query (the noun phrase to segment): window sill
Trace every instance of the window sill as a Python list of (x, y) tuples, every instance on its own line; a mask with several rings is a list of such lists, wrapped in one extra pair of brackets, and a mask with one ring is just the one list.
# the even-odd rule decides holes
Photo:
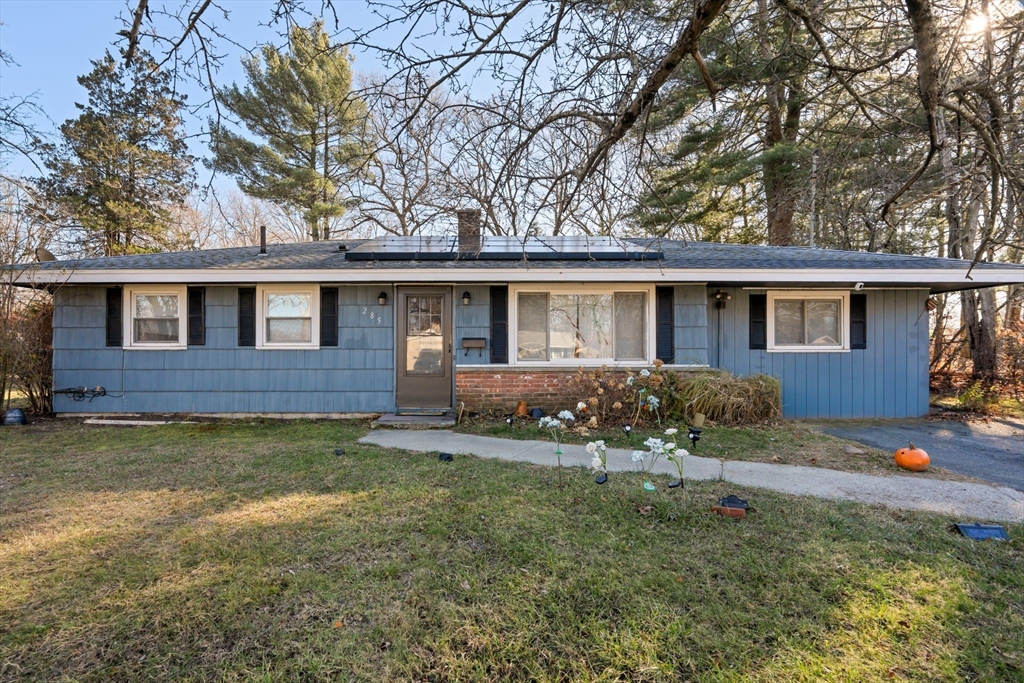
[(832, 347), (828, 348), (815, 348), (811, 347), (805, 348), (793, 347), (795, 348), (772, 348), (765, 350), (769, 353), (846, 353), (850, 352), (850, 349), (844, 348), (836, 348)]
[(188, 347), (184, 345), (179, 345), (144, 345), (122, 346), (123, 350), (128, 351), (157, 351), (180, 350), (187, 350)]
[(313, 351), (320, 350), (321, 346), (308, 344), (302, 345), (291, 344), (271, 345), (264, 345), (254, 347), (258, 350), (306, 350)]

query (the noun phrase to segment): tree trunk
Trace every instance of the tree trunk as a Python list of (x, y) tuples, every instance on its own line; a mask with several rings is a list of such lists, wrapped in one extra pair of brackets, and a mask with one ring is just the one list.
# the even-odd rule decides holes
[[(799, 77), (791, 84), (787, 95), (783, 80), (774, 78), (766, 90), (766, 118), (763, 142), (765, 157), (762, 167), (767, 213), (767, 233), (769, 245), (790, 246), (794, 244), (793, 226), (797, 197), (797, 190), (794, 176), (795, 166), (793, 158), (802, 109), (801, 83)], [(769, 20), (766, 0), (758, 0), (758, 15), (761, 33), (760, 45), (762, 58), (768, 63), (777, 58), (768, 33)], [(788, 29), (792, 31), (787, 14), (785, 21)], [(790, 149), (779, 149), (783, 144)]]

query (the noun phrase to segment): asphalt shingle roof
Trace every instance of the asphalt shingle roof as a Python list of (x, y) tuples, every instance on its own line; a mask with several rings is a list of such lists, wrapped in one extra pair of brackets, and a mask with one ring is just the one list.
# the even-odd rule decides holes
[[(461, 260), (457, 261), (348, 261), (338, 247), (343, 243), (351, 248), (363, 242), (358, 240), (268, 245), (267, 255), (259, 256), (257, 246), (217, 249), (45, 262), (33, 265), (41, 269), (108, 270), (295, 270), (399, 268), (443, 270), (493, 268), (570, 269), (615, 268), (718, 269), (728, 270), (765, 269), (963, 269), (970, 265), (970, 261), (942, 258), (795, 247), (777, 247), (660, 240), (635, 239), (630, 242), (662, 250), (664, 260), (638, 261), (579, 260), (521, 261)], [(1020, 269), (1015, 264), (978, 263), (974, 269)]]

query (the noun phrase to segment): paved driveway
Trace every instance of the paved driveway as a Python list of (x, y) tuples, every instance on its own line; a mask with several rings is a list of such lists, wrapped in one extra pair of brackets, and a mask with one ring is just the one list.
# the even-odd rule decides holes
[(928, 452), (933, 464), (959, 473), (1024, 491), (1024, 422), (993, 418), (990, 423), (980, 422), (966, 423), (948, 420), (888, 420), (818, 423), (818, 428), (829, 434), (891, 452), (911, 441)]

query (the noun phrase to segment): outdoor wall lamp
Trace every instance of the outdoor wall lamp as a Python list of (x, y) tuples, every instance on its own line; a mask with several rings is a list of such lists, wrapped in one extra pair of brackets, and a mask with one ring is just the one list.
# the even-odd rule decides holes
[(717, 301), (716, 306), (722, 309), (726, 308), (727, 302), (732, 298), (731, 295), (724, 290), (720, 290), (714, 295)]
[(378, 304), (382, 306), (386, 305), (388, 297), (386, 291), (381, 291), (377, 298)]
[(694, 427), (690, 427), (688, 431), (688, 438), (691, 442), (694, 450), (696, 449), (697, 443), (700, 439), (702, 430)]
[(471, 301), (471, 296), (468, 291), (464, 291), (461, 298), (462, 300), (462, 304), (466, 306), (470, 305)]

